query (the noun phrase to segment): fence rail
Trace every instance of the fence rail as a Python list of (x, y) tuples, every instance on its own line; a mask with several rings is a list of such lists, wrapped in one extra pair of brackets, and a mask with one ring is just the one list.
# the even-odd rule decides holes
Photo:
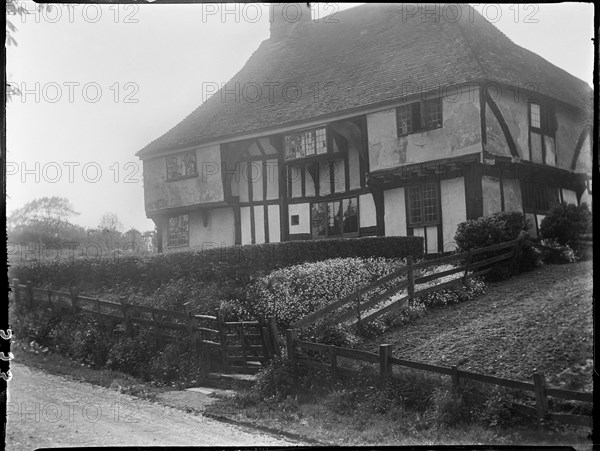
[[(337, 311), (342, 310), (327, 319), (327, 324), (341, 324), (355, 317), (356, 321), (352, 323), (367, 323), (415, 298), (463, 284), (467, 284), (469, 279), (488, 273), (498, 264), (517, 257), (522, 245), (522, 240), (518, 239), (510, 241), (430, 260), (427, 260), (414, 264), (412, 256), (407, 256), (407, 266), (399, 269), (312, 313), (292, 324), (292, 328), (298, 328), (314, 324), (325, 316)], [(462, 276), (443, 283), (419, 290), (415, 292), (416, 286), (432, 282), (461, 272)], [(438, 273), (423, 275), (418, 273), (435, 267), (441, 264), (458, 264), (458, 266)], [(408, 295), (376, 310), (376, 306), (392, 296), (405, 290)], [(497, 255), (479, 260), (473, 258), (482, 254), (502, 251), (508, 250)], [(393, 284), (382, 293), (375, 291), (387, 284)], [(362, 301), (362, 297), (373, 291), (373, 298)], [(366, 312), (367, 316), (363, 317)]]
[[(378, 353), (298, 340), (298, 329), (287, 329), (286, 334), (286, 341), (289, 359), (296, 361), (304, 366), (325, 370), (334, 376), (354, 376), (358, 374), (357, 370), (340, 366), (338, 362), (338, 357), (364, 362), (379, 364), (379, 376), (384, 378), (392, 376), (394, 365), (442, 375), (450, 376), (454, 384), (458, 386), (464, 379), (534, 393), (535, 397), (535, 407), (514, 403), (513, 407), (515, 411), (527, 415), (535, 416), (538, 420), (547, 419), (567, 424), (592, 426), (592, 417), (587, 415), (578, 415), (549, 412), (548, 401), (549, 397), (588, 403), (593, 403), (593, 394), (588, 392), (581, 392), (549, 387), (546, 385), (544, 373), (537, 373), (533, 375), (533, 382), (520, 381), (461, 370), (456, 366), (441, 366), (401, 359), (392, 356), (392, 346), (387, 344), (380, 345)], [(305, 351), (321, 352), (327, 362), (299, 356)]]
[[(195, 351), (219, 350), (222, 355), (222, 365), (225, 370), (238, 369), (256, 371), (257, 367), (251, 368), (250, 362), (259, 362), (264, 363), (281, 353), (277, 340), (278, 334), (274, 320), (261, 318), (257, 321), (224, 321), (217, 310), (215, 315), (196, 314), (192, 312), (190, 303), (184, 304), (184, 312), (141, 305), (130, 304), (125, 297), (118, 303), (70, 292), (35, 287), (29, 282), (24, 285), (17, 279), (13, 279), (12, 287), (17, 308), (32, 310), (42, 303), (60, 305), (71, 309), (74, 314), (89, 314), (94, 316), (112, 319), (121, 322), (128, 331), (133, 323), (155, 329), (157, 339), (172, 340), (180, 333), (187, 333)], [(246, 332), (245, 328), (252, 328), (251, 333)]]

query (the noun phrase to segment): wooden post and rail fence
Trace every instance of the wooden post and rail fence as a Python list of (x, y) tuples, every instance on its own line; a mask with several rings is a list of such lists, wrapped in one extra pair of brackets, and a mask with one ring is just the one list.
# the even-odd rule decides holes
[[(376, 365), (379, 376), (383, 379), (393, 377), (393, 367), (401, 367), (449, 376), (454, 386), (458, 387), (468, 380), (533, 393), (535, 397), (535, 407), (516, 403), (511, 404), (515, 412), (535, 417), (539, 420), (551, 420), (566, 424), (588, 426), (592, 426), (592, 417), (587, 415), (578, 415), (563, 413), (555, 413), (550, 411), (548, 397), (566, 400), (593, 403), (593, 393), (567, 390), (547, 386), (544, 374), (540, 373), (533, 374), (532, 382), (520, 381), (461, 370), (456, 366), (447, 367), (412, 361), (397, 358), (392, 355), (392, 344), (380, 344), (378, 353), (306, 341), (298, 339), (298, 329), (286, 329), (286, 342), (288, 359), (295, 361), (304, 366), (323, 370), (335, 377), (355, 377), (359, 373), (357, 369), (341, 366), (338, 358), (342, 358)], [(322, 355), (321, 359), (310, 358), (306, 356), (306, 351)]]
[[(484, 275), (492, 271), (498, 266), (509, 260), (516, 261), (520, 253), (523, 242), (523, 238), (482, 248), (415, 263), (412, 256), (407, 256), (405, 266), (342, 298), (308, 315), (292, 324), (292, 328), (300, 328), (317, 323), (327, 315), (326, 321), (321, 326), (350, 322), (352, 324), (362, 325), (372, 321), (384, 314), (398, 309), (411, 300), (435, 292), (469, 284), (470, 279)], [(438, 273), (423, 275), (420, 274), (442, 264), (454, 264), (458, 266)], [(461, 274), (463, 275), (445, 282), (425, 288), (417, 289), (419, 285), (436, 281), (438, 279)], [(392, 302), (377, 308), (381, 304), (403, 291), (405, 295)], [(477, 260), (484, 254), (494, 253), (500, 254)]]
[(118, 303), (79, 294), (74, 290), (70, 292), (33, 287), (31, 282), (22, 285), (18, 279), (13, 279), (12, 288), (16, 307), (20, 312), (30, 311), (45, 305), (61, 306), (70, 310), (74, 314), (85, 314), (118, 321), (127, 333), (131, 333), (134, 324), (154, 329), (157, 343), (172, 341), (185, 334), (189, 337), (194, 351), (208, 356), (212, 349), (221, 353), (223, 370), (231, 371), (255, 372), (276, 356), (281, 355), (276, 324), (273, 318), (266, 319), (262, 317), (255, 321), (224, 321), (218, 310), (214, 315), (194, 314), (190, 303), (184, 304), (184, 311), (162, 309), (141, 305), (130, 304), (127, 298), (121, 297)]

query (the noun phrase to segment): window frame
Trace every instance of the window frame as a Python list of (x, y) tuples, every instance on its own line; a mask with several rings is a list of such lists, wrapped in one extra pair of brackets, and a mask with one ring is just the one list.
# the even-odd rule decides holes
[[(330, 141), (328, 126), (324, 125), (301, 130), (286, 134), (283, 137), (283, 162), (285, 163), (310, 158), (326, 156), (334, 153), (329, 141)], [(305, 147), (303, 156), (296, 156), (292, 158), (288, 158), (288, 138), (297, 137), (301, 143), (305, 142), (307, 133), (311, 133), (311, 138), (314, 148), (312, 153), (307, 155)], [(325, 143), (326, 147), (325, 152), (317, 153), (317, 144), (319, 141), (317, 137), (320, 130), (324, 132)]]
[[(405, 186), (405, 194), (406, 210), (407, 214), (406, 218), (407, 222), (407, 227), (410, 228), (426, 227), (436, 225), (440, 225), (442, 221), (441, 199), (440, 186), (440, 182), (427, 182), (414, 185)], [(433, 191), (436, 197), (435, 199), (436, 219), (434, 220), (426, 220), (424, 197), (424, 189), (429, 186), (433, 186)], [(420, 209), (421, 221), (414, 221), (413, 217), (411, 201), (411, 190), (413, 190), (418, 188), (420, 196)]]
[[(348, 196), (331, 199), (310, 202), (310, 231), (311, 239), (345, 238), (360, 237), (360, 219), (359, 196), (355, 195), (356, 196)], [(333, 235), (329, 233), (329, 204), (332, 203), (339, 202), (343, 207), (343, 202), (350, 199), (355, 200), (356, 210), (356, 231), (350, 232), (344, 232), (343, 227), (343, 218), (342, 216), (341, 233)], [(326, 219), (327, 217), (326, 236), (315, 236), (313, 232), (314, 228), (313, 211), (313, 206), (317, 204), (327, 204), (327, 212)]]
[[(544, 215), (548, 214), (553, 206), (561, 202), (561, 196), (560, 187), (541, 182), (531, 181), (523, 181), (521, 186), (522, 194), (523, 213), (528, 213)], [(553, 190), (554, 194), (549, 191)]]
[[(189, 213), (179, 214), (180, 215), (169, 216), (167, 220), (167, 247), (171, 248), (180, 247), (189, 247), (190, 224)], [(171, 241), (171, 219), (178, 218), (178, 228), (180, 228), (181, 218), (183, 217), (187, 217), (186, 224), (186, 232), (187, 238), (185, 243), (181, 243), (179, 238), (176, 243)], [(182, 233), (180, 231), (175, 233)]]
[[(190, 151), (181, 152), (174, 154), (165, 156), (166, 174), (166, 181), (168, 182), (181, 180), (191, 178), (198, 177), (197, 162), (197, 157), (195, 149)], [(192, 155), (194, 162), (194, 174), (189, 174), (181, 175), (173, 177), (170, 177), (170, 170), (169, 159), (172, 158), (184, 157), (186, 155)]]
[[(443, 128), (443, 101), (442, 97), (435, 97), (424, 99), (403, 104), (395, 108), (396, 116), (396, 129), (398, 137), (407, 136), (411, 134), (419, 133)], [(439, 113), (439, 117), (435, 122), (439, 125), (430, 126), (430, 119), (428, 116), (428, 109), (430, 104), (435, 104), (435, 114)], [(406, 132), (402, 131), (400, 125), (401, 117), (403, 121), (406, 119), (410, 124)]]

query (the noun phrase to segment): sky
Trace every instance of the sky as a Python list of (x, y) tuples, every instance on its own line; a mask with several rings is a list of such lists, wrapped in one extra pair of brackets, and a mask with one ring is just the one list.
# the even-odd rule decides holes
[[(203, 102), (203, 86), (225, 83), (241, 68), (261, 42), (269, 37), (269, 17), (267, 4), (111, 5), (56, 5), (49, 11), (37, 12), (33, 2), (21, 2), (32, 14), (9, 17), (18, 29), (14, 36), (19, 45), (7, 48), (7, 81), (22, 92), (13, 96), (7, 106), (7, 215), (34, 199), (47, 196), (68, 197), (80, 214), (71, 221), (86, 227), (96, 227), (105, 212), (115, 212), (126, 229), (134, 227), (141, 231), (153, 230), (153, 222), (145, 217), (141, 162), (134, 153), (175, 125)], [(593, 7), (591, 3), (501, 5), (473, 4), (484, 16), (517, 44), (538, 54), (592, 86), (593, 66)], [(313, 18), (316, 10), (319, 18), (356, 5), (351, 3), (313, 4)]]

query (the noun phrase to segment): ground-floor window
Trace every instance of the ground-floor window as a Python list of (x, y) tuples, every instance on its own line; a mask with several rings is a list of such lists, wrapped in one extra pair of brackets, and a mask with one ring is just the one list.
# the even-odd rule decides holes
[(311, 229), (313, 238), (322, 238), (340, 236), (357, 236), (359, 231), (358, 210), (358, 197), (352, 197), (343, 199), (324, 202), (311, 203)]
[(189, 217), (186, 213), (186, 215), (180, 215), (169, 218), (168, 223), (168, 246), (185, 246), (189, 245)]
[(440, 221), (439, 184), (435, 183), (429, 183), (425, 184), (412, 186), (407, 187), (408, 226), (413, 227), (438, 224)]
[(548, 213), (552, 207), (560, 202), (560, 198), (559, 189), (556, 187), (552, 187), (545, 184), (534, 182), (525, 182), (523, 185), (523, 210), (527, 212), (544, 214)]

